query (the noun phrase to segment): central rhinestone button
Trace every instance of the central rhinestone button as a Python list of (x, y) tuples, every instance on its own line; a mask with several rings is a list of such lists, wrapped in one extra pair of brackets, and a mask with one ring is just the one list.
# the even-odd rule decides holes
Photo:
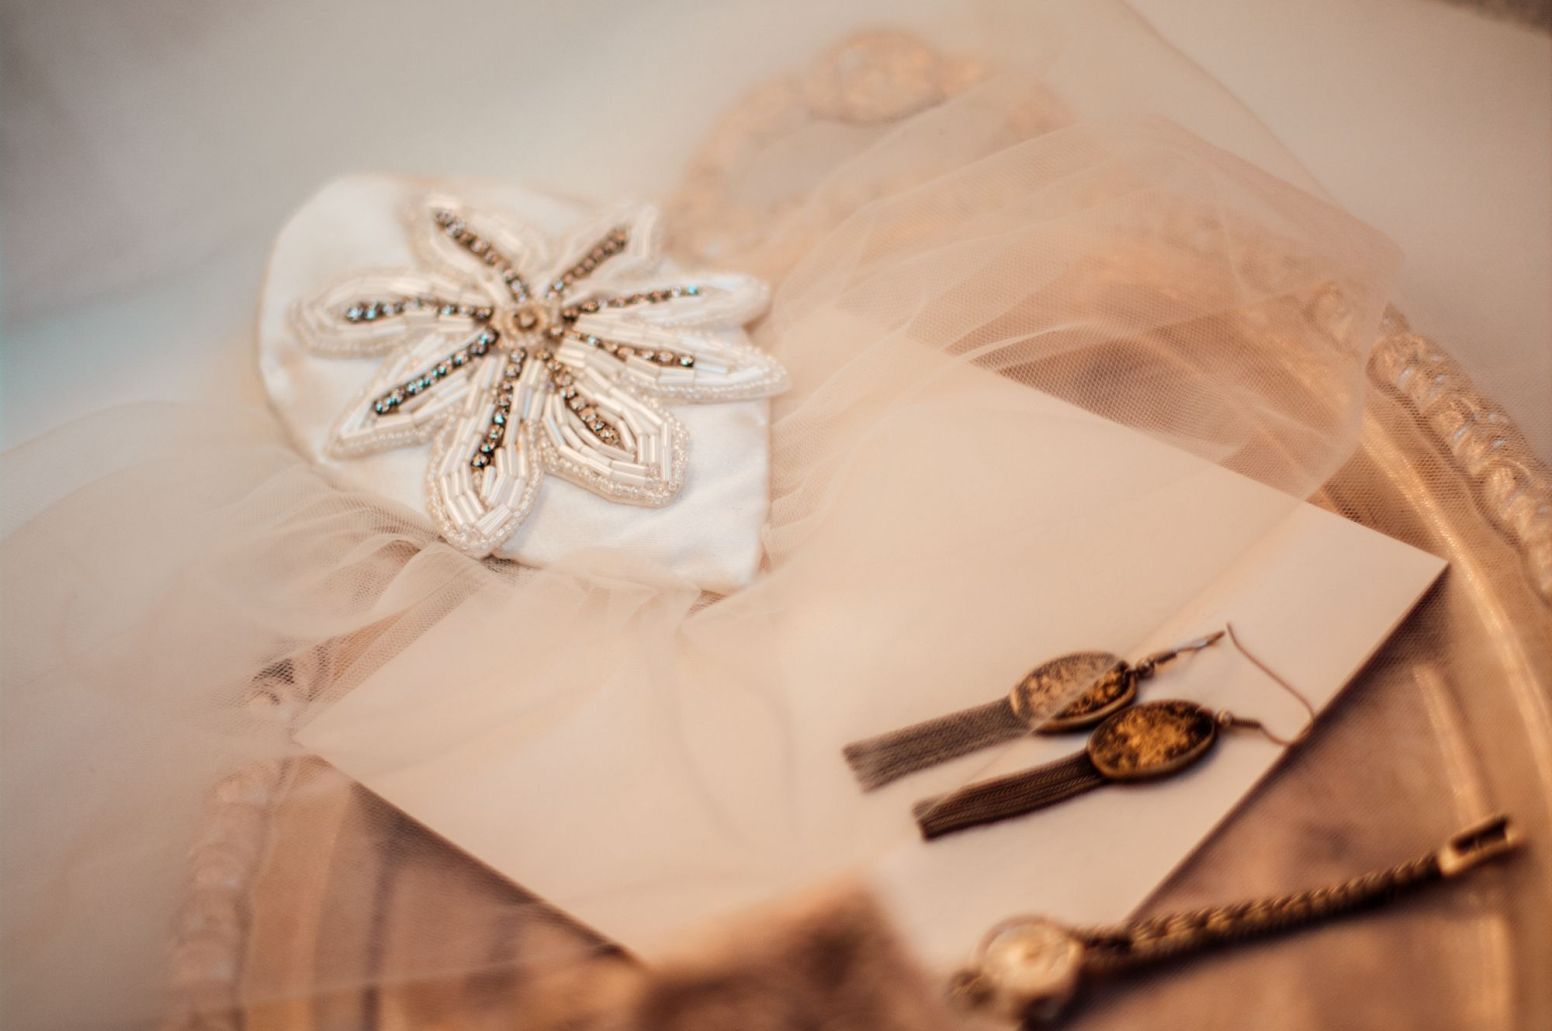
[(531, 301), (518, 306), (513, 315), (513, 323), (517, 331), (524, 334), (542, 334), (554, 321), (557, 314), (553, 306), (540, 301)]

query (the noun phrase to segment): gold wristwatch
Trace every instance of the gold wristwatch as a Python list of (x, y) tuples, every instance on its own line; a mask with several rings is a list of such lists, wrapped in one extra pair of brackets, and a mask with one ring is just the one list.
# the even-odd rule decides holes
[(1515, 849), (1521, 835), (1508, 816), (1498, 815), (1455, 835), (1439, 849), (1388, 869), (1368, 873), (1339, 884), (1280, 897), (1242, 902), (1103, 927), (1073, 929), (1041, 916), (1016, 917), (995, 927), (983, 941), (972, 964), (954, 975), (950, 985), (951, 1000), (961, 1006), (1035, 1024), (1059, 1019), (1081, 987), (1112, 973), (1181, 957), (1210, 947), (1290, 930), (1382, 904), (1425, 885), (1453, 877)]

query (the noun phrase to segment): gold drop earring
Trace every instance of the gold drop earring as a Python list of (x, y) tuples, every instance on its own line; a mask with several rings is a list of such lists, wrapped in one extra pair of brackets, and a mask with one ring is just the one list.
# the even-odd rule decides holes
[(1227, 710), (1214, 711), (1191, 701), (1175, 699), (1142, 703), (1110, 715), (1095, 729), (1083, 751), (1029, 770), (978, 782), (948, 793), (921, 800), (913, 806), (913, 814), (924, 838), (930, 840), (951, 833), (1020, 816), (1057, 804), (1107, 784), (1164, 779), (1195, 764), (1213, 749), (1221, 730), (1250, 729), (1287, 748), (1304, 738), (1315, 718), (1315, 709), (1305, 696), (1244, 648), (1229, 625), (1225, 627), (1235, 647), (1305, 708), (1309, 717), (1299, 734), (1290, 740), (1274, 734), (1260, 721), (1239, 716)]
[(1132, 664), (1109, 652), (1080, 652), (1063, 655), (1033, 668), (1004, 698), (846, 745), (842, 754), (864, 790), (873, 790), (903, 776), (1030, 733), (1051, 734), (1092, 727), (1135, 702), (1139, 682), (1152, 678), (1160, 667), (1182, 655), (1210, 647), (1225, 635), (1220, 630), (1167, 650), (1154, 653)]

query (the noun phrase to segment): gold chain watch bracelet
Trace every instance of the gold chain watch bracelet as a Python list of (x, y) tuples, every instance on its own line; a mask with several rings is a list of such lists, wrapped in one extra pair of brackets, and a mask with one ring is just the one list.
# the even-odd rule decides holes
[(1094, 979), (1144, 965), (1174, 959), (1203, 949), (1294, 929), (1379, 905), (1431, 883), (1453, 877), (1513, 850), (1520, 842), (1519, 831), (1507, 815), (1498, 815), (1460, 832), (1435, 851), (1387, 869), (1371, 872), (1335, 885), (1274, 898), (1245, 901), (1103, 927), (1070, 928), (1039, 915), (1014, 918), (995, 927), (983, 941), (972, 964), (955, 975), (950, 985), (951, 999), (961, 1006), (1033, 1023), (1050, 1022), (1060, 1017), (1081, 986)]

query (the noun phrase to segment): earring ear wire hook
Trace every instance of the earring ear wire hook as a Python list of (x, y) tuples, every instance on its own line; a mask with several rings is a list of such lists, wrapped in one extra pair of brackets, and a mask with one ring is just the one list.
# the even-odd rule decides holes
[(1225, 630), (1233, 646), (1262, 672), (1298, 701), (1308, 713), (1308, 718), (1297, 734), (1291, 739), (1284, 738), (1272, 732), (1259, 720), (1237, 716), (1228, 710), (1222, 710), (1215, 715), (1220, 725), (1236, 727), (1258, 731), (1271, 741), (1283, 747), (1290, 747), (1303, 741), (1309, 735), (1316, 717), (1316, 710), (1307, 697), (1299, 690), (1248, 649), (1239, 638), (1230, 622), (1225, 622)]
[(1219, 630), (1166, 650), (1149, 655), (1136, 663), (1133, 668), (1140, 679), (1147, 679), (1154, 675), (1158, 667), (1186, 653), (1200, 651), (1214, 644), (1225, 636), (1225, 630)]

